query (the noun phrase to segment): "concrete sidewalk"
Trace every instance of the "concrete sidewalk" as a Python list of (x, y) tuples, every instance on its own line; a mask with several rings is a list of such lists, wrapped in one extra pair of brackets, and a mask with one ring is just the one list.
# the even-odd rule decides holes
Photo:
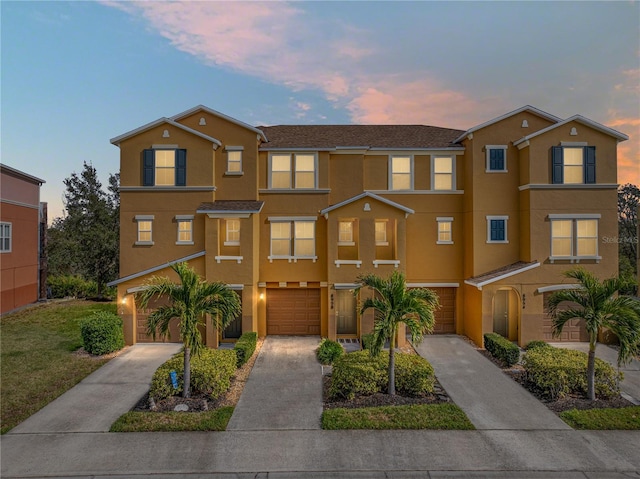
[(571, 428), (521, 386), (507, 376), (490, 361), (483, 356), (470, 344), (458, 336), (446, 335), (429, 335), (424, 338), (423, 342), (415, 347), (416, 351), (433, 365), (436, 376), (453, 401), (463, 410), (477, 429), (486, 430), (566, 430)]
[(228, 431), (275, 430), (289, 430), (320, 429), (320, 422), (322, 411), (322, 381), (321, 368), (315, 356), (315, 350), (319, 343), (319, 337), (297, 337), (267, 336), (227, 428)]
[(154, 343), (152, 344), (136, 344), (87, 377), (74, 387), (11, 430), (8, 434), (65, 433), (108, 432), (110, 427), (117, 418), (132, 408), (149, 389), (152, 375), (160, 365), (180, 350), (182, 344), (170, 343)]

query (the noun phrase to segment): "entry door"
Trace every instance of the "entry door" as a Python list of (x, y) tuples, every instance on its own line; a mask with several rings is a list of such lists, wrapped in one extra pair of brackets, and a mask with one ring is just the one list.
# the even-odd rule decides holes
[(494, 298), (493, 313), (493, 331), (501, 335), (506, 338), (508, 338), (508, 331), (509, 291), (507, 290), (498, 290), (495, 294)]
[(336, 312), (337, 320), (337, 334), (357, 334), (357, 314), (356, 310), (357, 306), (357, 302), (352, 290), (337, 290)]
[[(242, 312), (240, 312), (229, 324), (224, 330), (222, 334), (222, 339), (237, 339), (241, 336), (242, 332)], [(242, 308), (242, 296), (241, 292), (236, 291), (241, 306)]]

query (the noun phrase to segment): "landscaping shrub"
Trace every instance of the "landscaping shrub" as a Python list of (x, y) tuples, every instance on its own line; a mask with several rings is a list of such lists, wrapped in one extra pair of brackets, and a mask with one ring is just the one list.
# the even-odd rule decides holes
[(237, 359), (237, 368), (238, 368), (245, 364), (251, 357), (255, 351), (257, 343), (257, 332), (247, 332), (242, 334), (235, 344), (233, 350), (235, 351)]
[[(376, 357), (371, 356), (368, 350), (346, 354), (334, 362), (329, 393), (330, 398), (335, 399), (345, 398), (352, 399), (358, 394), (368, 395), (380, 392), (386, 392), (388, 388), (388, 352), (383, 351)], [(396, 381), (396, 389), (399, 394), (414, 396), (432, 392), (435, 380), (433, 369), (425, 359), (417, 355), (409, 355), (401, 353), (395, 353), (396, 365), (395, 369)]]
[[(229, 389), (231, 379), (236, 370), (237, 355), (233, 350), (203, 349), (200, 354), (191, 356), (191, 391), (193, 395), (205, 394), (212, 399), (216, 399)], [(181, 395), (183, 390), (184, 364), (184, 353), (179, 353), (160, 366), (153, 375), (150, 391), (150, 396), (157, 400), (164, 399), (171, 396)], [(178, 382), (178, 388), (174, 389), (169, 375), (172, 370), (176, 371)]]
[(81, 321), (80, 325), (83, 344), (84, 349), (91, 354), (96, 355), (102, 355), (116, 351), (124, 347), (123, 323), (121, 318), (115, 314), (103, 311), (98, 311)]
[(317, 358), (321, 364), (328, 365), (333, 364), (335, 360), (336, 360), (345, 354), (343, 347), (337, 342), (326, 338), (322, 338), (320, 342), (319, 346), (316, 351)]
[[(522, 364), (526, 372), (526, 380), (542, 394), (550, 399), (554, 400), (571, 395), (586, 395), (587, 387), (586, 369), (588, 356), (585, 352), (551, 347), (541, 347), (527, 351), (523, 358)], [(612, 366), (596, 357), (595, 364), (595, 384), (596, 396), (600, 398), (611, 398), (619, 396), (620, 392), (619, 383), (622, 379), (622, 373), (616, 372)]]
[(361, 343), (362, 349), (366, 350), (370, 349), (371, 344), (373, 340), (374, 335), (372, 333), (368, 334), (363, 334), (361, 337)]
[(539, 348), (550, 348), (554, 346), (552, 346), (546, 342), (541, 340), (535, 340), (531, 341), (526, 345), (525, 350), (528, 351)]
[(62, 298), (69, 297), (82, 298), (93, 297), (97, 295), (97, 284), (93, 281), (88, 281), (79, 276), (67, 275), (62, 276), (49, 276), (47, 279), (47, 285), (50, 289), (50, 293), (53, 298)]
[(488, 333), (484, 335), (485, 349), (490, 352), (492, 356), (502, 361), (510, 367), (514, 365), (519, 361), (520, 353), (519, 347), (504, 337), (496, 333)]

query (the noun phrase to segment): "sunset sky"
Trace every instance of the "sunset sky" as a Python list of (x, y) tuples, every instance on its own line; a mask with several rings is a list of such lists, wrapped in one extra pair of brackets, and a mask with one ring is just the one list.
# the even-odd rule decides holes
[(253, 125), (286, 124), (405, 123), (466, 129), (528, 104), (565, 119), (577, 113), (627, 134), (631, 139), (619, 145), (618, 182), (640, 184), (640, 3), (634, 2), (272, 2), (1, 2), (1, 162), (46, 180), (40, 200), (49, 202), (49, 219), (62, 215), (63, 179), (82, 170), (83, 161), (92, 162), (106, 186), (108, 174), (119, 171), (119, 150), (108, 140), (163, 116), (170, 116), (202, 104)]

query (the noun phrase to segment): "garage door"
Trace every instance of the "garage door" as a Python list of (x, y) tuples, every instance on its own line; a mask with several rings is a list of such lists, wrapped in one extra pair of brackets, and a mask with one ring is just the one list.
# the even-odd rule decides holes
[(267, 335), (320, 335), (320, 289), (274, 289), (267, 291)]
[[(146, 334), (147, 320), (148, 315), (156, 308), (161, 305), (167, 303), (165, 302), (159, 301), (154, 298), (149, 301), (148, 308), (143, 310), (138, 309), (136, 313), (136, 342), (152, 342), (154, 341), (152, 336)], [(157, 334), (155, 341), (158, 342), (181, 342), (180, 339), (178, 326), (179, 320), (175, 318), (171, 320), (169, 330), (170, 334), (169, 338), (164, 339)]]
[(456, 292), (456, 288), (429, 288), (438, 294), (441, 308), (434, 313), (435, 319), (434, 334), (455, 334), (455, 314)]
[[(544, 308), (545, 312), (543, 318), (543, 340), (549, 342), (584, 342), (589, 340), (584, 321), (582, 320), (572, 320), (565, 324), (561, 336), (555, 339), (552, 334), (552, 318), (547, 314), (548, 300), (549, 296), (553, 293), (547, 292), (543, 294)], [(563, 306), (562, 302), (559, 307)], [(568, 307), (571, 303), (567, 303)]]

